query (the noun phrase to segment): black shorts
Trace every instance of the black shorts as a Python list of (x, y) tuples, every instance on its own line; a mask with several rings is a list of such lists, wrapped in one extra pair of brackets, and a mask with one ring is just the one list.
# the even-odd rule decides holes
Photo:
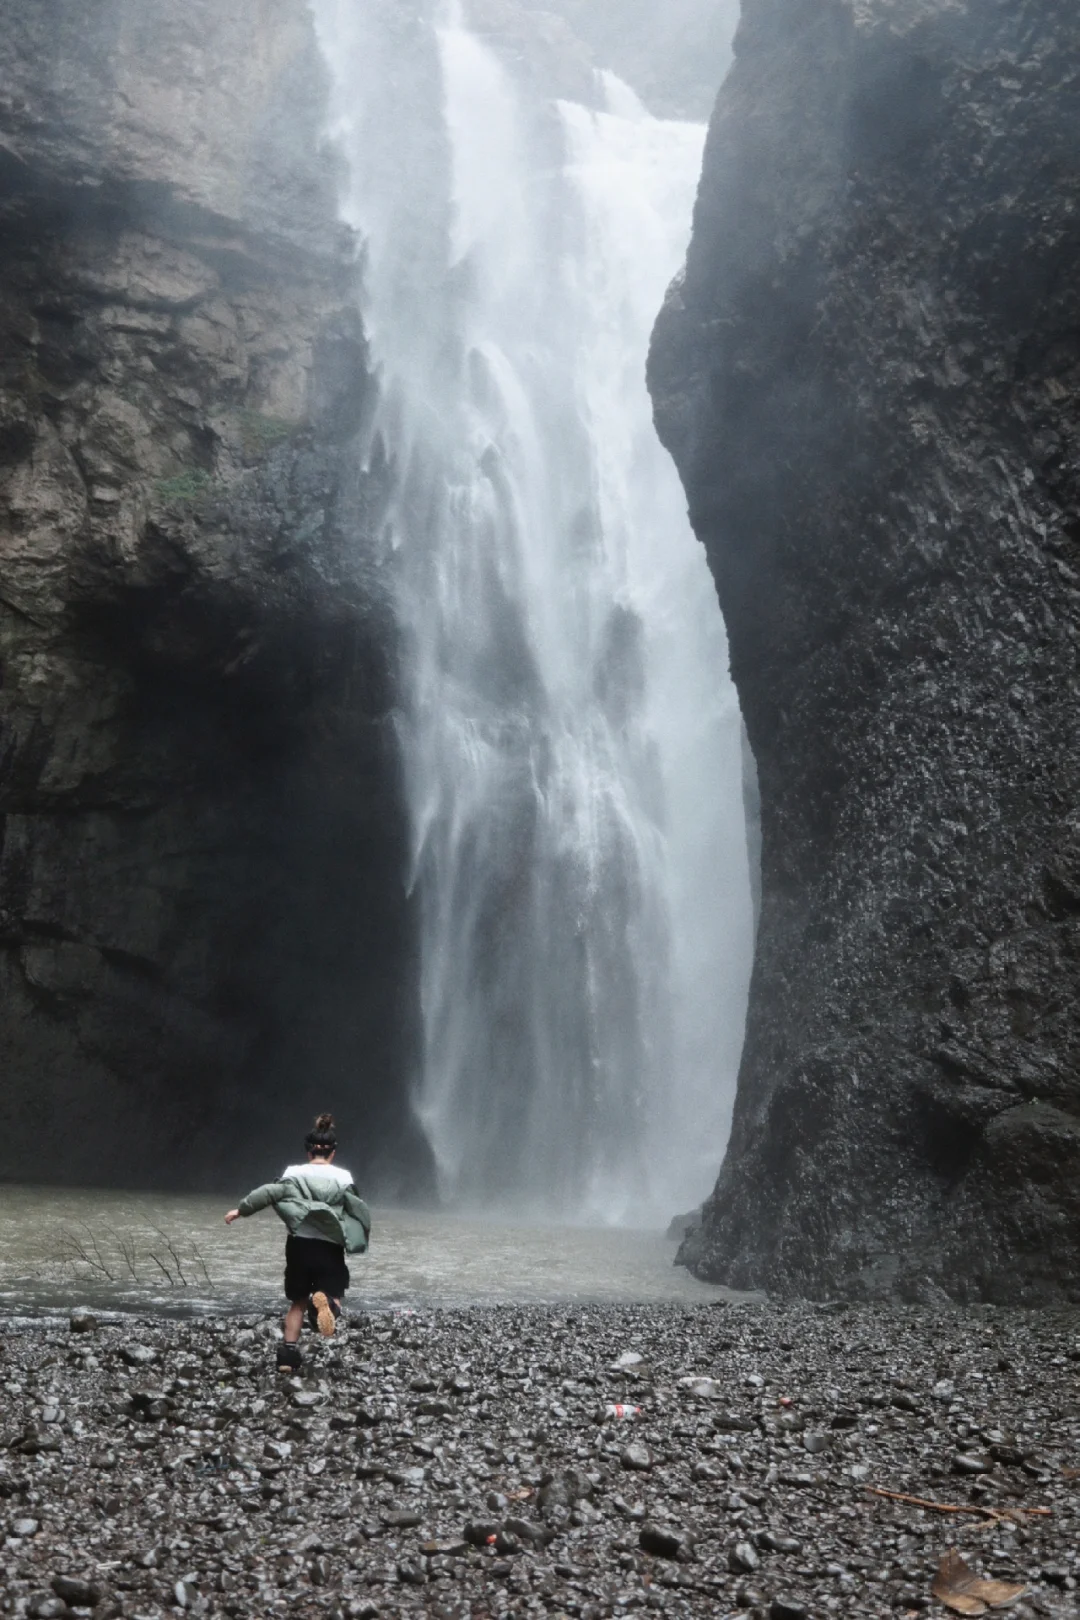
[(340, 1299), (349, 1287), (350, 1279), (346, 1264), (344, 1246), (324, 1240), (290, 1236), (286, 1239), (286, 1259), (284, 1290), (287, 1298), (293, 1303), (306, 1302), (314, 1292), (321, 1291), (331, 1298)]

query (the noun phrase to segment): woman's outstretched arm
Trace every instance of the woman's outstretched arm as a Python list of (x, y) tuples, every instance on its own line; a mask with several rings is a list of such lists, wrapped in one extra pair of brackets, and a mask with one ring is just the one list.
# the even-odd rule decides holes
[(230, 1226), (238, 1218), (249, 1216), (276, 1203), (282, 1198), (287, 1196), (289, 1189), (284, 1182), (266, 1184), (255, 1189), (244, 1198), (238, 1207), (229, 1211), (225, 1216), (225, 1223)]

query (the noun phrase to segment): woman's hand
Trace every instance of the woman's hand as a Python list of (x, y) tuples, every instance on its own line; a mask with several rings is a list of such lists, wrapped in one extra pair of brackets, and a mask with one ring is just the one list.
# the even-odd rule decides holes
[(227, 1213), (224, 1218), (225, 1224), (230, 1225), (234, 1223), (240, 1216), (239, 1209), (234, 1208)]

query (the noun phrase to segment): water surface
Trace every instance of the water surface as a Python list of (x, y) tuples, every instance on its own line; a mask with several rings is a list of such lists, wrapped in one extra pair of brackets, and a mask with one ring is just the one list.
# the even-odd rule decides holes
[[(280, 1305), (285, 1229), (271, 1211), (224, 1227), (225, 1199), (201, 1196), (0, 1186), (0, 1306), (10, 1317), (68, 1312), (75, 1305), (176, 1314), (264, 1311)], [(732, 1297), (728, 1290), (701, 1283), (673, 1264), (676, 1245), (659, 1232), (511, 1224), (506, 1220), (465, 1219), (439, 1212), (375, 1209), (371, 1252), (352, 1261), (351, 1305), (378, 1308), (510, 1303), (661, 1302), (698, 1304)]]

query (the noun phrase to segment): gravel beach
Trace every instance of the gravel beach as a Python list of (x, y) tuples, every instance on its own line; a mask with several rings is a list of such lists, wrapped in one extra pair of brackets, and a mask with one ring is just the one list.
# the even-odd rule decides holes
[[(277, 1323), (269, 1318), (39, 1322), (9, 1333), (0, 1393), (0, 1531), (5, 1538), (0, 1613), (31, 1616), (385, 1616), (616, 1615), (642, 1609), (678, 1616), (798, 1617), (948, 1613), (930, 1594), (942, 1557), (954, 1547), (975, 1573), (1022, 1586), (1013, 1615), (1080, 1615), (1080, 1359), (1074, 1312), (743, 1306), (511, 1307), (354, 1315), (333, 1342), (304, 1335), (304, 1374), (290, 1379), (272, 1370)], [(873, 1487), (967, 1510), (950, 1514), (872, 1494)], [(969, 1594), (965, 1613), (986, 1612)]]

